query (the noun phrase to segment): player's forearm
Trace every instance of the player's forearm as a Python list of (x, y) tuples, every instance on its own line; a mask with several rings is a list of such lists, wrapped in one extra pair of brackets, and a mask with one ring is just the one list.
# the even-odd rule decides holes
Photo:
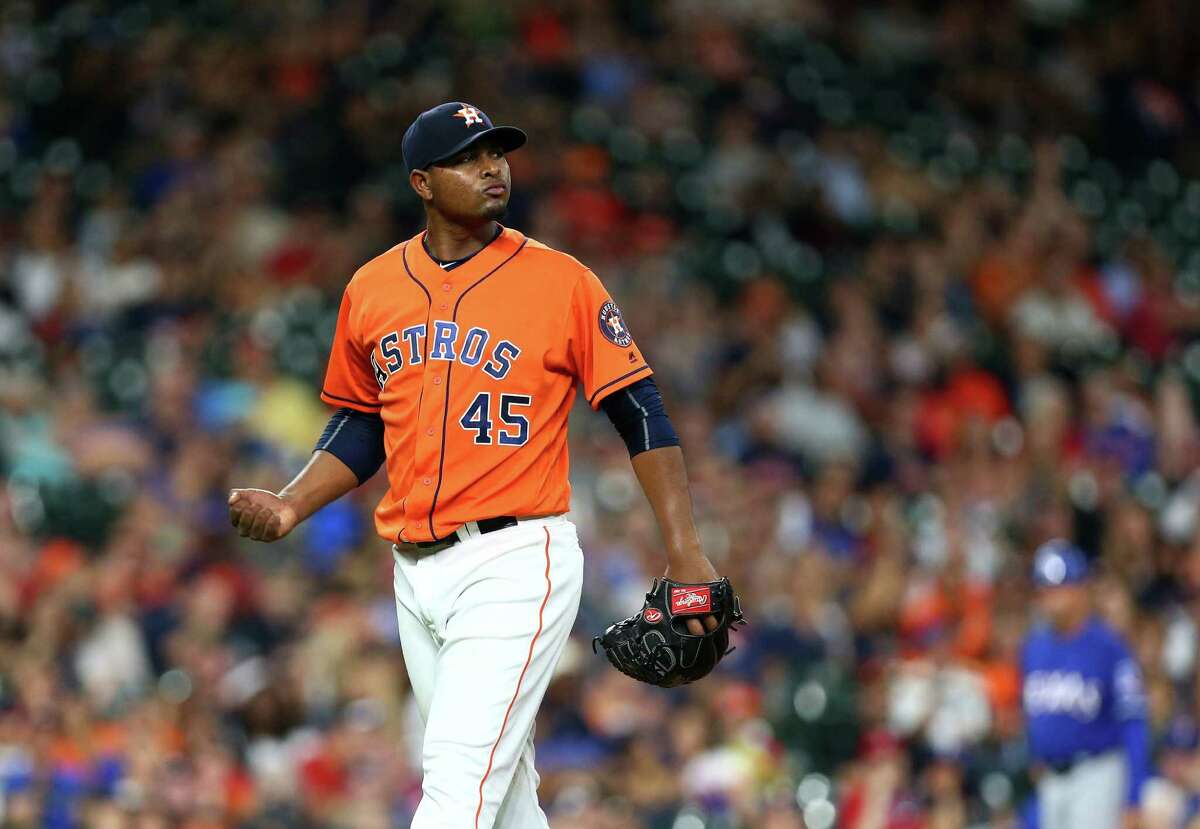
[(349, 492), (359, 485), (356, 475), (349, 467), (331, 453), (319, 450), (314, 452), (307, 464), (284, 489), (279, 492), (279, 497), (295, 510), (298, 522), (304, 520), (318, 510)]
[(1151, 775), (1149, 750), (1150, 740), (1149, 728), (1145, 719), (1138, 718), (1123, 722), (1121, 728), (1127, 763), (1127, 780), (1126, 803), (1131, 808), (1139, 805), (1141, 801), (1141, 788)]
[(639, 453), (632, 458), (632, 465), (641, 486), (654, 512), (665, 543), (669, 566), (675, 568), (688, 565), (703, 556), (694, 518), (683, 455), (679, 446), (669, 446)]

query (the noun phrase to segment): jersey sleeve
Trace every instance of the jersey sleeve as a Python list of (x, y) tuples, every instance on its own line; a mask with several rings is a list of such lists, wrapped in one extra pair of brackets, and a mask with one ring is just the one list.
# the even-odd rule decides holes
[(570, 358), (576, 377), (583, 386), (585, 397), (592, 408), (597, 409), (606, 396), (653, 374), (630, 334), (620, 310), (594, 273), (587, 269), (576, 285), (572, 295), (568, 333)]
[(351, 293), (348, 288), (342, 299), (321, 395), (323, 401), (337, 407), (346, 407), (367, 413), (379, 413), (381, 406), (378, 396), (379, 388), (372, 365), (372, 355), (364, 348), (353, 330)]
[(1141, 673), (1137, 660), (1121, 645), (1116, 651), (1112, 679), (1114, 711), (1118, 720), (1145, 719), (1147, 715), (1147, 700)]
[(1127, 772), (1126, 803), (1131, 807), (1140, 803), (1142, 788), (1151, 775), (1150, 742), (1146, 693), (1139, 666), (1124, 644), (1119, 642), (1115, 648), (1112, 682), (1114, 713), (1120, 724), (1121, 738), (1126, 756)]

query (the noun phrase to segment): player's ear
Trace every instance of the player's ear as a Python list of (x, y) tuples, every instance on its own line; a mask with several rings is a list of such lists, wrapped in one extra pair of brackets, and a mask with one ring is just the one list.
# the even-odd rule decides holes
[(433, 199), (429, 178), (429, 171), (421, 169), (415, 169), (410, 172), (410, 185), (412, 188), (423, 201), (429, 202)]

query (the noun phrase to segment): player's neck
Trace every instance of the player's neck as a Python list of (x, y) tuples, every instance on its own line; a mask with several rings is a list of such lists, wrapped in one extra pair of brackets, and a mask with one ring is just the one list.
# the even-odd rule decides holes
[(479, 251), (498, 236), (499, 227), (495, 221), (487, 221), (477, 226), (465, 226), (449, 221), (439, 214), (429, 211), (427, 226), (426, 245), (432, 255), (442, 261), (451, 261), (465, 258)]
[(1057, 634), (1064, 637), (1074, 635), (1080, 632), (1086, 625), (1091, 616), (1091, 608), (1087, 607), (1077, 612), (1071, 614), (1058, 621), (1054, 627)]

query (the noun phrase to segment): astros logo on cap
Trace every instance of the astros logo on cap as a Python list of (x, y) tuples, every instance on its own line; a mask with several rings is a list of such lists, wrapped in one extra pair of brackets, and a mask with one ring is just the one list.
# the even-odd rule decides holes
[(469, 126), (473, 124), (482, 124), (483, 120), (479, 111), (475, 107), (465, 105), (454, 113), (454, 117), (459, 117), (464, 119), (465, 125)]

